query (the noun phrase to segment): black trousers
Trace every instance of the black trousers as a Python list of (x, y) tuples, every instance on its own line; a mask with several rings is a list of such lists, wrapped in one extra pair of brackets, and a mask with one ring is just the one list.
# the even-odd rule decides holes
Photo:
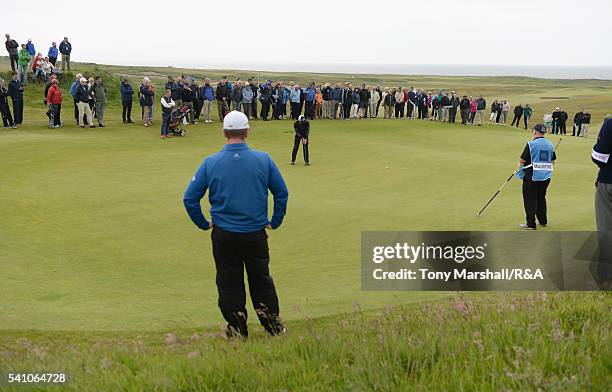
[(314, 102), (312, 101), (305, 101), (304, 116), (308, 119), (313, 119), (314, 117)]
[(0, 113), (2, 117), (4, 127), (10, 127), (14, 126), (14, 122), (9, 108), (8, 103), (3, 103), (5, 104), (0, 105)]
[(457, 109), (456, 107), (451, 107), (449, 110), (449, 117), (448, 122), (453, 123), (455, 123), (456, 119)]
[(559, 132), (557, 133), (565, 135), (566, 133), (566, 122), (564, 121), (560, 121), (559, 124)]
[(18, 61), (18, 55), (9, 55), (11, 67), (12, 71), (15, 72), (17, 71)]
[(22, 124), (23, 122), (23, 113), (24, 103), (22, 98), (17, 98), (19, 99), (13, 99), (13, 107), (14, 123), (17, 124)]
[(524, 205), (526, 216), (526, 222), (529, 227), (536, 228), (536, 216), (539, 223), (543, 225), (547, 225), (547, 216), (546, 195), (547, 189), (550, 183), (550, 180), (542, 181), (533, 181), (530, 179), (525, 178), (523, 181), (522, 190)]
[(309, 161), (309, 156), (308, 143), (304, 144), (302, 143), (302, 139), (299, 135), (295, 135), (294, 142), (294, 144), (292, 152), (292, 157), (291, 162), (295, 162), (299, 148), (300, 144), (302, 144), (303, 148), (303, 152), (304, 160), (307, 164)]
[(343, 103), (343, 117), (344, 119), (348, 119), (350, 118), (351, 102), (349, 101), (347, 101)]
[(377, 102), (375, 116), (373, 117), (378, 117), (379, 112), (379, 108), (381, 104), (382, 98), (382, 93), (381, 95), (381, 99)]
[(261, 104), (261, 117), (263, 120), (267, 120), (268, 118), (270, 107), (270, 102), (268, 101), (262, 101)]
[(520, 127), (520, 120), (522, 116), (522, 113), (521, 115), (517, 115), (515, 114), (511, 124), (511, 126), (514, 126), (516, 122), (516, 127)]
[(404, 117), (404, 104), (402, 103), (396, 103), (395, 106), (395, 117), (396, 119), (402, 117)]
[(49, 60), (54, 67), (57, 61), (57, 57), (51, 57), (50, 55)]
[(469, 109), (460, 109), (461, 119), (461, 123), (465, 125), (467, 123), (469, 116)]
[(275, 335), (282, 331), (283, 327), (280, 321), (278, 300), (274, 283), (269, 271), (269, 259), (268, 236), (264, 229), (250, 233), (238, 233), (226, 231), (217, 227), (213, 227), (211, 238), (216, 268), (216, 282), (219, 296), (218, 305), (224, 318), (228, 324), (228, 335), (232, 336), (238, 334), (248, 336), (245, 286), (244, 281), (244, 272), (246, 268), (249, 291), (252, 303), (261, 324), (270, 335)]
[(407, 103), (407, 117), (412, 118), (413, 114), (413, 106), (411, 102), (409, 100)]
[(194, 99), (193, 103), (194, 109), (194, 119), (199, 121), (199, 118), (201, 114), (203, 106), (203, 101), (200, 99)]
[(131, 121), (132, 100), (128, 101), (122, 101), (122, 118), (123, 122)]

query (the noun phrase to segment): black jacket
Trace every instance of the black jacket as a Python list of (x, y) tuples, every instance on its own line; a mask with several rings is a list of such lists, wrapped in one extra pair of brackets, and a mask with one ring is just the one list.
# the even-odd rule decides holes
[(230, 92), (228, 84), (222, 85), (220, 82), (217, 86), (215, 93), (215, 98), (221, 101), (224, 97), (228, 102), (230, 98)]
[(184, 102), (193, 102), (194, 98), (194, 92), (190, 87), (182, 86), (181, 89), (181, 100)]
[(306, 119), (304, 122), (296, 121), (294, 123), (294, 128), (296, 135), (304, 139), (308, 139), (310, 129), (310, 125), (308, 121)]
[[(596, 153), (605, 155), (612, 154), (612, 119), (606, 119), (604, 122), (598, 135), (597, 142), (593, 148), (593, 152)], [(601, 160), (596, 160), (593, 153), (592, 158), (593, 162), (600, 168), (597, 179), (598, 182), (609, 184), (612, 184), (612, 159), (608, 159), (606, 163)]]
[(470, 100), (466, 97), (465, 97), (461, 99), (460, 104), (460, 109), (469, 109), (470, 105)]
[(12, 100), (16, 100), (23, 99), (23, 93), (24, 89), (19, 81), (11, 80), (8, 85), (8, 93)]
[(523, 110), (523, 107), (521, 105), (514, 107), (514, 112), (515, 116), (519, 116), (518, 117), (522, 116), (524, 108)]
[(583, 113), (581, 112), (577, 112), (574, 117), (573, 123), (574, 122), (576, 124), (581, 124), (582, 122), (583, 117)]
[(76, 90), (75, 95), (75, 97), (74, 97), (77, 102), (81, 102), (88, 103), (90, 99), (89, 89), (87, 85), (79, 85)]

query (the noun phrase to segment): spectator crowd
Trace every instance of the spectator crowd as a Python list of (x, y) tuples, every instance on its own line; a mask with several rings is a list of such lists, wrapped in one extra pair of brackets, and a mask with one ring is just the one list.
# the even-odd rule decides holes
[[(454, 91), (437, 90), (431, 91), (415, 88), (370, 86), (365, 84), (339, 83), (316, 83), (312, 81), (303, 87), (296, 83), (268, 80), (258, 84), (253, 77), (246, 80), (239, 78), (232, 82), (225, 76), (215, 85), (206, 77), (200, 86), (195, 79), (183, 75), (179, 77), (169, 76), (164, 86), (164, 93), (158, 102), (162, 113), (161, 137), (169, 137), (168, 126), (176, 112), (184, 113), (183, 123), (213, 122), (213, 107), (217, 108), (219, 121), (231, 110), (241, 111), (251, 119), (272, 120), (297, 119), (301, 114), (307, 119), (367, 119), (381, 116), (385, 119), (416, 119), (481, 126), (485, 119), (488, 104), (483, 96), (460, 96)], [(45, 82), (44, 98), (50, 127), (61, 127), (62, 92), (57, 81), (63, 71), (70, 71), (72, 46), (66, 36), (58, 46), (53, 41), (45, 56), (37, 52), (31, 39), (21, 45), (7, 34), (5, 45), (9, 56), (12, 72), (12, 79), (6, 88), (4, 81), (0, 79), (0, 109), (5, 127), (16, 127), (23, 123), (23, 93), (30, 73), (33, 80)], [(88, 79), (77, 73), (70, 89), (75, 123), (82, 127), (95, 127), (94, 118), (98, 127), (105, 127), (105, 111), (109, 95), (107, 87), (99, 76)], [(156, 104), (155, 89), (150, 79), (145, 77), (135, 90), (127, 78), (123, 78), (118, 87), (122, 104), (122, 119), (124, 123), (132, 123), (132, 104), (136, 92), (143, 126), (152, 126), (154, 109)], [(507, 100), (494, 99), (490, 106), (489, 124), (508, 125), (511, 106)], [(557, 107), (553, 113), (544, 115), (544, 124), (554, 133), (566, 134), (567, 113)], [(509, 126), (528, 128), (533, 111), (529, 104), (518, 104), (512, 110), (513, 118)], [(582, 110), (574, 116), (573, 135), (587, 137), (591, 114)], [(7, 103), (10, 96), (13, 106), (13, 115)]]

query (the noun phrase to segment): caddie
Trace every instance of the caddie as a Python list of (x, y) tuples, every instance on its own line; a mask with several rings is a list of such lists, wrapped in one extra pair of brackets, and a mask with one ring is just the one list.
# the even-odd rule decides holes
[(519, 228), (525, 230), (536, 230), (536, 218), (541, 226), (546, 227), (548, 223), (547, 216), (546, 194), (550, 181), (556, 156), (554, 145), (549, 141), (544, 138), (546, 131), (546, 127), (542, 124), (536, 124), (532, 129), (533, 139), (527, 143), (519, 160), (516, 177), (523, 180), (522, 191), (525, 212), (526, 214), (526, 223), (520, 224)]

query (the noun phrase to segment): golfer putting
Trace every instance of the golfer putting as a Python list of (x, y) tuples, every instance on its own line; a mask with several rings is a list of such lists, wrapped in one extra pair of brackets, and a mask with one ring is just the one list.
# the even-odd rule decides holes
[(541, 226), (546, 227), (548, 223), (547, 218), (546, 191), (549, 185), (556, 157), (556, 153), (554, 145), (549, 141), (544, 138), (546, 131), (546, 127), (542, 124), (537, 124), (532, 128), (533, 136), (533, 140), (527, 143), (519, 160), (516, 177), (523, 180), (522, 191), (525, 212), (526, 214), (526, 223), (519, 225), (519, 228), (525, 230), (536, 230), (536, 218)]
[[(219, 296), (218, 305), (227, 324), (226, 335), (231, 338), (248, 336), (244, 269), (246, 269), (250, 295), (255, 310), (260, 322), (269, 335), (276, 335), (285, 331), (279, 316), (279, 305), (274, 283), (269, 271), (269, 253), (266, 229), (276, 229), (281, 225), (286, 212), (288, 192), (285, 182), (275, 163), (267, 153), (251, 149), (246, 143), (250, 129), (247, 117), (242, 112), (232, 111), (223, 119), (223, 132), (226, 139), (224, 148), (219, 152), (205, 159), (193, 177), (185, 193), (183, 201), (189, 216), (196, 226), (203, 230), (212, 229), (211, 239), (216, 269), (216, 282)], [(207, 220), (202, 212), (200, 201), (208, 190), (211, 220)], [(273, 194), (274, 208), (271, 221), (268, 219), (268, 190)]]
[(297, 121), (294, 122), (294, 132), (295, 130), (294, 144), (292, 152), (291, 165), (295, 165), (295, 162), (299, 148), (300, 144), (302, 145), (303, 149), (303, 153), (304, 161), (306, 166), (310, 165), (309, 160), (309, 147), (308, 149), (310, 126), (309, 121), (305, 119), (304, 115), (300, 115)]

